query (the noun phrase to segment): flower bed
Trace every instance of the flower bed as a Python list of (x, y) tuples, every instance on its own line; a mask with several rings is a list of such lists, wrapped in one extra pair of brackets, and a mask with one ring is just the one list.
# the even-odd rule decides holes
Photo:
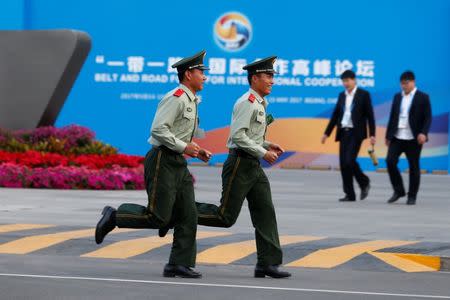
[(89, 129), (75, 125), (71, 125), (61, 128), (43, 127), (32, 130), (9, 131), (0, 129), (0, 187), (46, 188), (65, 189), (144, 189), (143, 164), (144, 157), (119, 154), (116, 148), (95, 140), (95, 134)]
[(4, 163), (0, 165), (0, 186), (14, 188), (41, 188), (64, 189), (88, 189), (111, 190), (136, 189), (144, 189), (143, 166), (136, 168), (127, 168), (115, 167), (108, 169), (90, 169), (86, 167), (76, 167), (60, 166), (45, 168), (28, 168), (30, 167), (14, 164)]
[(5, 163), (20, 165), (32, 168), (42, 167), (69, 166), (76, 166), (80, 167), (83, 166), (92, 169), (106, 169), (111, 168), (114, 166), (119, 166), (125, 168), (136, 168), (143, 164), (143, 157), (118, 154), (104, 155), (91, 154), (83, 155), (75, 155), (71, 154), (66, 156), (60, 154), (39, 152), (35, 151), (17, 152), (12, 152), (0, 151), (0, 164)]

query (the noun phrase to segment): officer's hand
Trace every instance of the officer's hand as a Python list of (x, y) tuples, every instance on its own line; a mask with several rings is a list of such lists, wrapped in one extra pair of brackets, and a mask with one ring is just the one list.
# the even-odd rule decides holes
[(390, 140), (386, 139), (385, 140), (385, 145), (388, 146), (390, 145)]
[(199, 159), (205, 162), (208, 162), (210, 159), (212, 155), (213, 154), (209, 151), (205, 149), (200, 149), (198, 154), (197, 157)]
[(270, 151), (267, 151), (263, 158), (266, 161), (270, 164), (276, 163), (274, 162), (278, 159), (278, 155), (274, 152), (272, 150), (268, 150)]
[(328, 137), (326, 134), (324, 134), (321, 139), (321, 142), (323, 145)]
[(426, 136), (425, 134), (419, 134), (417, 138), (418, 143), (421, 145), (425, 144), (426, 142), (427, 137)]
[(192, 143), (188, 143), (184, 151), (184, 154), (188, 155), (192, 157), (197, 157), (199, 152), (200, 148), (195, 142), (190, 142)]
[(285, 152), (285, 151), (282, 147), (277, 144), (272, 143), (269, 147), (269, 150), (273, 151), (279, 156)]
[(376, 144), (376, 140), (375, 136), (371, 136), (370, 139), (370, 144), (374, 146)]

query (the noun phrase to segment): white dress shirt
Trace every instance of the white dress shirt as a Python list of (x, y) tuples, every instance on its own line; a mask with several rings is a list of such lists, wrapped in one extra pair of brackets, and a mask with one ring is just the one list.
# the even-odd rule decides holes
[(398, 124), (398, 128), (397, 132), (395, 136), (397, 139), (404, 140), (413, 140), (414, 136), (410, 127), (409, 120), (409, 113), (413, 98), (418, 88), (413, 88), (415, 89), (408, 94), (405, 94), (405, 92), (402, 92), (402, 98), (400, 108), (399, 120)]
[(341, 122), (342, 128), (353, 128), (352, 117), (351, 113), (352, 113), (353, 104), (354, 96), (356, 92), (357, 88), (357, 86), (355, 86), (353, 90), (351, 92), (345, 91), (346, 98), (345, 101), (345, 108), (343, 117)]

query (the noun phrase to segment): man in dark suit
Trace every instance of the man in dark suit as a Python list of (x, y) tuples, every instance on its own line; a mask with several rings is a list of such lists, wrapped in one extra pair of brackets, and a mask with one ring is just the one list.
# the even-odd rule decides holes
[(401, 75), (400, 80), (402, 92), (395, 95), (393, 100), (388, 124), (386, 134), (386, 144), (388, 147), (388, 152), (386, 161), (390, 179), (394, 193), (387, 203), (392, 203), (406, 195), (402, 178), (397, 165), (400, 154), (405, 153), (409, 166), (409, 187), (407, 205), (414, 205), (416, 202), (416, 198), (420, 183), (420, 167), (419, 163), (422, 146), (428, 139), (428, 133), (430, 128), (432, 117), (430, 100), (428, 95), (418, 90), (415, 84), (415, 77), (414, 73), (410, 71), (406, 71)]
[(360, 199), (363, 200), (367, 197), (370, 189), (370, 180), (362, 171), (356, 160), (363, 140), (367, 138), (367, 126), (369, 130), (370, 142), (374, 146), (376, 142), (375, 135), (375, 123), (370, 94), (366, 91), (357, 87), (356, 83), (355, 72), (348, 70), (342, 73), (341, 78), (345, 91), (341, 92), (330, 120), (321, 141), (322, 145), (330, 135), (334, 127), (337, 126), (336, 141), (340, 141), (339, 155), (341, 172), (345, 196), (338, 201), (355, 201), (356, 199), (353, 183), (354, 176), (361, 189)]

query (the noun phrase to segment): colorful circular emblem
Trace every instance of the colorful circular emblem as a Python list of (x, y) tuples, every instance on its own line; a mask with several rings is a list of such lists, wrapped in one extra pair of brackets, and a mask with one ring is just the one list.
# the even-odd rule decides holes
[(252, 36), (252, 26), (247, 17), (240, 13), (234, 12), (229, 12), (224, 14), (218, 18), (214, 25), (214, 37), (217, 44), (223, 49), (227, 51), (233, 52), (241, 50), (247, 46), (251, 40)]

